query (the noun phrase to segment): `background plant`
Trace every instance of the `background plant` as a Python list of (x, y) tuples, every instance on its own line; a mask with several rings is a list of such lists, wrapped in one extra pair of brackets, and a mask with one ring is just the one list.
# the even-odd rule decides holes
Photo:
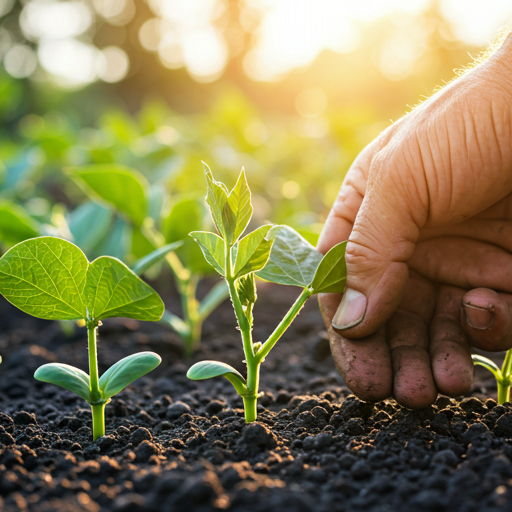
[[(338, 244), (323, 256), (297, 232), (290, 227), (265, 225), (242, 237), (251, 218), (253, 209), (250, 192), (244, 170), (240, 173), (237, 183), (230, 192), (223, 183), (215, 181), (209, 168), (205, 165), (207, 192), (206, 200), (219, 234), (208, 232), (191, 232), (192, 236), (200, 246), (207, 261), (226, 280), (243, 342), (247, 374), (246, 379), (234, 368), (224, 363), (215, 361), (204, 361), (197, 363), (190, 368), (186, 376), (193, 380), (201, 380), (221, 376), (229, 380), (243, 400), (246, 422), (253, 422), (257, 416), (257, 400), (259, 392), (259, 374), (261, 364), (300, 311), (309, 297), (318, 293), (342, 293), (345, 287), (346, 269), (344, 264), (345, 242)], [(252, 338), (253, 308), (257, 298), (255, 273), (262, 278), (277, 283), (302, 287), (301, 294), (266, 341), (254, 343)]]
[(82, 251), (70, 242), (55, 237), (40, 237), (19, 243), (6, 252), (0, 260), (0, 293), (11, 303), (26, 313), (39, 318), (53, 320), (80, 320), (88, 330), (89, 375), (77, 368), (65, 364), (53, 363), (43, 365), (35, 373), (36, 379), (57, 385), (73, 392), (88, 402), (92, 411), (93, 435), (95, 440), (105, 434), (104, 408), (111, 398), (135, 380), (153, 370), (162, 361), (156, 353), (143, 352), (126, 357), (115, 364), (99, 377), (97, 359), (97, 332), (102, 319), (120, 316), (141, 320), (158, 321), (164, 312), (164, 305), (158, 294), (120, 261), (108, 256), (103, 256), (90, 263)]
[[(209, 315), (229, 294), (223, 282), (216, 284), (206, 295), (201, 302), (197, 299), (197, 286), (202, 275), (211, 273), (211, 267), (206, 264), (200, 250), (188, 236), (189, 231), (205, 228), (205, 208), (197, 197), (189, 196), (173, 199), (173, 204), (169, 207), (170, 199), (165, 189), (156, 183), (151, 185), (143, 175), (130, 167), (113, 164), (98, 164), (70, 170), (70, 174), (89, 197), (105, 204), (106, 208), (97, 202), (90, 201), (83, 204), (69, 217), (69, 226), (74, 241), (85, 250), (107, 254), (124, 259), (143, 258), (150, 254), (160, 254), (172, 271), (181, 300), (183, 319), (166, 309), (161, 322), (176, 331), (185, 342), (185, 352), (189, 356), (200, 341), (202, 324)], [(164, 247), (170, 249), (159, 252)]]

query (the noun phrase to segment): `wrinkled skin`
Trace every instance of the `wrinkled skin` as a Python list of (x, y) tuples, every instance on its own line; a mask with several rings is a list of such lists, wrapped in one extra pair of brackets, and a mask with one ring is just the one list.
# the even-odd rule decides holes
[(319, 297), (321, 310), (328, 329), (334, 359), (349, 388), (363, 400), (380, 400), (393, 395), (399, 403), (411, 408), (422, 408), (434, 402), (438, 392), (451, 396), (459, 396), (471, 390), (473, 371), (471, 345), (492, 352), (512, 348), (512, 175), (512, 40), (510, 35), (501, 48), (485, 62), (450, 84), (386, 130), (357, 157), (347, 174), (320, 238), (318, 249), (324, 253), (335, 244), (348, 239), (346, 256), (348, 289), (356, 291), (344, 295), (339, 315), (340, 294), (324, 294)]

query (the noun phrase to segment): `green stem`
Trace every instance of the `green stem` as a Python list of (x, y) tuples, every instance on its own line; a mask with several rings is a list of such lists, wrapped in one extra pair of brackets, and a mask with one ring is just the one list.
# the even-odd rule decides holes
[(99, 381), (97, 359), (97, 323), (91, 323), (87, 324), (88, 336), (89, 364), (90, 387), (91, 401), (94, 403), (102, 399), (99, 387)]
[(93, 441), (105, 435), (105, 424), (104, 411), (106, 403), (99, 403), (102, 399), (99, 387), (99, 381), (97, 359), (97, 336), (98, 322), (91, 322), (87, 324), (88, 336), (89, 362), (90, 390), (90, 395), (92, 403), (91, 407), (92, 411), (93, 437)]
[(251, 423), (257, 419), (257, 396), (251, 396), (243, 396), (244, 409), (245, 417), (245, 423)]
[(102, 404), (91, 405), (92, 413), (93, 435), (93, 439), (94, 441), (101, 437), (105, 435), (105, 416), (104, 412), (106, 403), (100, 403)]
[(267, 340), (261, 347), (256, 355), (257, 362), (262, 362), (276, 343), (284, 333), (295, 318), (297, 316), (307, 300), (313, 293), (308, 288), (304, 288), (301, 294), (297, 299), (285, 316)]

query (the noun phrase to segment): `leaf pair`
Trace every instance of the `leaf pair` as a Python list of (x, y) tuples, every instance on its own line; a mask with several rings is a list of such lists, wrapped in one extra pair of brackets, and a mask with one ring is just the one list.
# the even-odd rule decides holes
[[(99, 379), (99, 386), (102, 403), (108, 402), (110, 398), (120, 392), (137, 379), (145, 375), (157, 367), (161, 361), (160, 356), (152, 352), (141, 352), (122, 359), (109, 368)], [(89, 375), (83, 371), (70, 365), (55, 363), (50, 363), (42, 366), (36, 370), (34, 377), (38, 380), (56, 385), (71, 391), (93, 405), (90, 392), (90, 382)]]
[(256, 274), (264, 280), (280, 284), (297, 286), (310, 289), (311, 293), (341, 293), (345, 290), (346, 273), (345, 254), (346, 242), (339, 243), (323, 256), (297, 232), (288, 226), (274, 226), (270, 234), (274, 239), (268, 262), (263, 269)]
[(0, 260), (0, 293), (10, 302), (21, 310), (38, 318), (58, 320), (101, 319), (120, 316), (142, 320), (156, 321), (162, 316), (164, 305), (158, 294), (123, 263), (115, 258), (103, 256), (89, 263), (83, 252), (72, 243), (62, 239), (51, 237), (41, 237), (24, 241), (11, 248)]

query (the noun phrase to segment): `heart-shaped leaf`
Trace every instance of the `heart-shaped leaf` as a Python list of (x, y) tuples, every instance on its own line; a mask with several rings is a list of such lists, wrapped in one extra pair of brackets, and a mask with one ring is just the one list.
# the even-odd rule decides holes
[(109, 368), (101, 377), (99, 381), (99, 387), (103, 398), (107, 399), (117, 394), (137, 379), (145, 375), (157, 367), (161, 362), (161, 358), (158, 354), (151, 352), (143, 352), (131, 355), (122, 359)]
[(309, 286), (313, 280), (316, 271), (322, 259), (322, 255), (298, 233), (288, 226), (276, 226), (271, 229), (266, 239), (271, 239), (275, 236), (274, 241), (268, 262), (263, 269), (256, 274), (263, 279), (280, 284), (299, 286), (304, 288)]
[(235, 241), (243, 234), (252, 216), (253, 208), (251, 202), (251, 193), (247, 183), (246, 176), (243, 168), (234, 187), (228, 197), (228, 202), (235, 219), (235, 223), (232, 236), (231, 241)]
[(76, 178), (77, 183), (93, 198), (98, 198), (104, 201), (126, 216), (138, 226), (142, 224), (147, 215), (147, 205), (146, 192), (149, 188), (149, 184), (144, 176), (134, 169), (119, 164), (98, 164), (72, 169), (72, 176)]
[(69, 365), (58, 363), (50, 363), (42, 366), (37, 369), (34, 376), (37, 380), (48, 383), (54, 384), (71, 391), (85, 400), (90, 403), (90, 383), (89, 376), (84, 371)]
[(203, 253), (205, 258), (216, 271), (223, 276), (225, 276), (225, 244), (222, 238), (213, 233), (198, 231), (190, 233), (190, 235), (199, 245)]
[(187, 372), (187, 377), (192, 380), (203, 380), (221, 376), (227, 378), (232, 384), (240, 395), (242, 395), (247, 391), (245, 379), (243, 377), (236, 369), (225, 363), (214, 361), (202, 361), (193, 365)]
[(268, 261), (273, 242), (273, 240), (268, 240), (265, 238), (272, 226), (270, 225), (265, 225), (252, 232), (240, 240), (237, 245), (236, 259), (233, 272), (236, 278), (240, 277), (249, 273), (263, 269)]
[(135, 274), (139, 276), (154, 265), (163, 259), (170, 252), (180, 247), (183, 243), (182, 241), (178, 241), (173, 243), (165, 245), (157, 249), (140, 259), (132, 266), (132, 270)]
[(119, 316), (149, 321), (156, 321), (160, 319), (164, 310), (164, 304), (157, 293), (122, 262), (112, 257), (104, 256), (93, 261), (88, 269), (84, 295), (90, 317), (97, 320)]
[(207, 184), (207, 194), (206, 201), (210, 208), (212, 217), (219, 232), (223, 239), (230, 243), (232, 242), (234, 233), (236, 228), (236, 218), (229, 204), (228, 197), (228, 191), (225, 185), (215, 180), (211, 171), (207, 165), (203, 162)]
[(318, 267), (311, 285), (314, 294), (321, 293), (343, 293), (345, 289), (346, 275), (345, 251), (347, 242), (345, 241), (333, 247), (325, 254)]
[(87, 259), (81, 250), (73, 244), (65, 240), (52, 237), (39, 237), (19, 243), (6, 252), (0, 260), (0, 293), (10, 302), (23, 311), (38, 318), (58, 320), (75, 320), (87, 318), (86, 308), (82, 298), (82, 294), (85, 286), (88, 263)]
[(37, 222), (28, 215), (24, 209), (19, 205), (7, 200), (0, 200), (0, 240), (7, 245), (13, 245), (30, 238), (37, 237), (39, 234), (40, 228)]

